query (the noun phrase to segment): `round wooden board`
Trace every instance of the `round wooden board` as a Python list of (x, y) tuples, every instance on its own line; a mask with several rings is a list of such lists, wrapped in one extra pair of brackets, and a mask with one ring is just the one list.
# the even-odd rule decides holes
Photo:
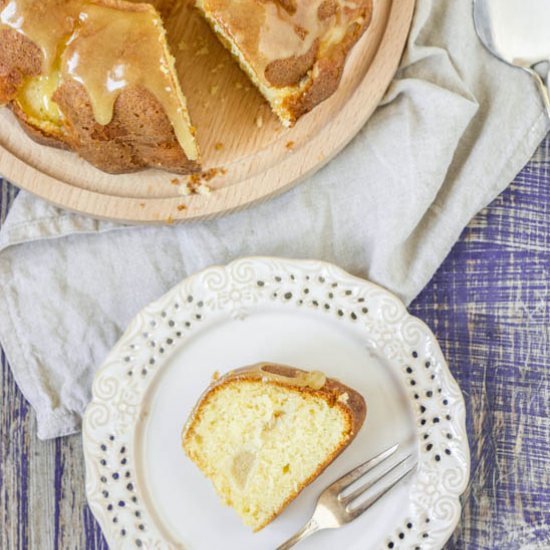
[[(338, 91), (302, 119), (291, 129), (283, 128), (266, 103), (199, 15), (185, 0), (166, 21), (167, 31), (193, 121), (198, 130), (198, 138), (204, 160), (204, 170), (223, 168), (207, 183), (213, 191), (207, 195), (182, 196), (174, 182), (175, 175), (157, 170), (149, 170), (127, 175), (108, 175), (96, 169), (72, 153), (36, 144), (20, 128), (15, 118), (8, 109), (0, 109), (0, 173), (13, 183), (59, 206), (95, 217), (133, 223), (169, 223), (210, 217), (266, 199), (289, 188), (317, 170), (331, 159), (355, 136), (379, 103), (395, 72), (402, 54), (412, 19), (414, 0), (374, 0), (373, 19), (369, 28), (350, 53)], [(183, 183), (186, 177), (177, 177)]]

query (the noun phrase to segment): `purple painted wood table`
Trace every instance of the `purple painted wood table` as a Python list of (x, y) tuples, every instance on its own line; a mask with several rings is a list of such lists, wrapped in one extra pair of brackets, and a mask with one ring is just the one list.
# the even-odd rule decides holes
[[(472, 454), (472, 476), (463, 499), (464, 510), (461, 521), (446, 549), (550, 549), (550, 152), (550, 141), (548, 137), (533, 159), (508, 189), (470, 223), (451, 253), (427, 287), (411, 306), (411, 311), (429, 324), (439, 339), (452, 371), (462, 387), (467, 405), (467, 424)], [(16, 386), (4, 356), (0, 353), (2, 388), (0, 428), (0, 549), (106, 549), (106, 544), (85, 502), (83, 459), (79, 435), (41, 443), (37, 438), (34, 415)], [(15, 188), (0, 180), (0, 225), (16, 194)]]

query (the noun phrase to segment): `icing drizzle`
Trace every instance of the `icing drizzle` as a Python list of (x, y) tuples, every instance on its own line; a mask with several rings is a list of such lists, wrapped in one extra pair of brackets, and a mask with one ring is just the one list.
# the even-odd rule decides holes
[(262, 0), (254, 2), (247, 0), (202, 0), (203, 9), (221, 25), (237, 44), (247, 61), (253, 65), (258, 78), (265, 80), (264, 70), (273, 61), (300, 57), (306, 55), (318, 42), (321, 51), (342, 39), (351, 23), (360, 21), (365, 0), (348, 1), (344, 0)]
[[(171, 67), (172, 58), (166, 46), (161, 18), (153, 8), (146, 4), (126, 4), (122, 10), (116, 2), (92, 0), (9, 0), (0, 12), (0, 27), (8, 27), (22, 34), (39, 47), (43, 55), (42, 74), (39, 78), (48, 77), (55, 72), (59, 72), (59, 83), (72, 79), (82, 84), (88, 92), (96, 121), (104, 126), (112, 120), (115, 102), (119, 94), (126, 88), (139, 87), (147, 89), (159, 102), (171, 122), (178, 141), (189, 159), (195, 161), (198, 157), (198, 150), (193, 137), (185, 100)], [(43, 102), (48, 102), (52, 99), (44, 97)]]

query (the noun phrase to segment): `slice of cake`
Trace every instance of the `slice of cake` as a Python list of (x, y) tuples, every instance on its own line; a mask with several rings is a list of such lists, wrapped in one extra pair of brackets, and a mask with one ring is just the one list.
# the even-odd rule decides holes
[(183, 447), (189, 457), (212, 482), (219, 495), (226, 504), (233, 507), (246, 525), (257, 532), (270, 522), (350, 444), (363, 424), (366, 413), (366, 404), (360, 394), (336, 380), (328, 378), (320, 372), (309, 372), (281, 365), (263, 363), (232, 371), (213, 383), (202, 396), (189, 418), (182, 435)]
[(201, 0), (196, 0), (196, 5), (210, 23), (214, 30), (267, 100), (284, 125), (291, 126), (304, 114), (334, 93), (339, 85), (347, 54), (369, 25), (372, 13), (372, 0)]
[[(102, 170), (114, 173), (129, 172), (148, 167), (157, 167), (180, 173), (187, 173), (199, 170), (199, 153), (184, 97), (174, 67), (174, 59), (169, 52), (161, 17), (151, 4), (114, 0), (0, 0), (0, 103), (9, 105), (31, 137), (43, 143), (73, 150)], [(159, 1), (158, 8), (167, 8), (168, 3)]]

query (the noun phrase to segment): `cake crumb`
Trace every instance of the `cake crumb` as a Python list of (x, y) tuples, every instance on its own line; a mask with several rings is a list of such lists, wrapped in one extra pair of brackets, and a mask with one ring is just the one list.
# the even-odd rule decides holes
[(180, 194), (184, 196), (193, 195), (208, 195), (212, 192), (212, 188), (206, 183), (219, 175), (225, 175), (228, 171), (224, 168), (211, 168), (204, 172), (192, 174), (187, 177), (187, 182), (180, 184), (178, 190)]
[(187, 196), (191, 194), (191, 190), (188, 184), (187, 183), (183, 183), (178, 187), (178, 191), (180, 195)]
[(185, 41), (184, 39), (180, 40), (177, 46), (178, 50), (181, 51), (186, 51), (190, 48), (189, 47)]
[(182, 204), (177, 205), (177, 209), (178, 211), (182, 211), (186, 209), (187, 207), (186, 205), (182, 203)]
[(236, 81), (235, 86), (238, 89), (242, 89), (243, 87), (243, 86), (241, 82), (237, 82)]
[(295, 145), (295, 142), (291, 140), (287, 142), (285, 146), (288, 151), (289, 149), (289, 151), (293, 149)]
[(295, 24), (294, 27), (294, 29), (296, 33), (302, 41), (305, 40), (305, 39), (309, 33), (305, 28), (297, 24)]
[(209, 181), (219, 174), (223, 175), (227, 173), (227, 170), (223, 168), (212, 168), (202, 173), (202, 177), (205, 181)]
[(219, 142), (215, 144), (215, 150), (220, 151), (224, 149), (224, 147), (223, 143)]
[(190, 190), (193, 191), (193, 188), (197, 186), (200, 182), (202, 177), (202, 173), (196, 173), (189, 176), (188, 177), (187, 184)]
[(255, 123), (257, 127), (258, 128), (262, 128), (263, 124), (263, 118), (261, 114), (255, 118)]
[(212, 95), (216, 95), (219, 89), (219, 87), (218, 85), (214, 85), (210, 87), (210, 94)]
[(211, 379), (214, 381), (218, 380), (220, 377), (220, 373), (217, 369), (212, 375)]
[(142, 209), (143, 208), (145, 207), (145, 204), (146, 203), (143, 202), (139, 203), (139, 205)]
[(173, 185), (178, 185), (180, 184), (180, 180), (178, 178), (175, 178), (171, 179), (170, 183)]
[(209, 195), (211, 192), (211, 188), (205, 184), (203, 183), (202, 183), (196, 187), (196, 190), (197, 194), (204, 195)]
[(174, 222), (174, 220), (172, 216), (170, 215), (169, 214), (165, 220), (165, 221), (168, 225), (172, 225)]
[(204, 46), (195, 52), (195, 56), (203, 56), (208, 54), (209, 52), (209, 50), (207, 46)]

